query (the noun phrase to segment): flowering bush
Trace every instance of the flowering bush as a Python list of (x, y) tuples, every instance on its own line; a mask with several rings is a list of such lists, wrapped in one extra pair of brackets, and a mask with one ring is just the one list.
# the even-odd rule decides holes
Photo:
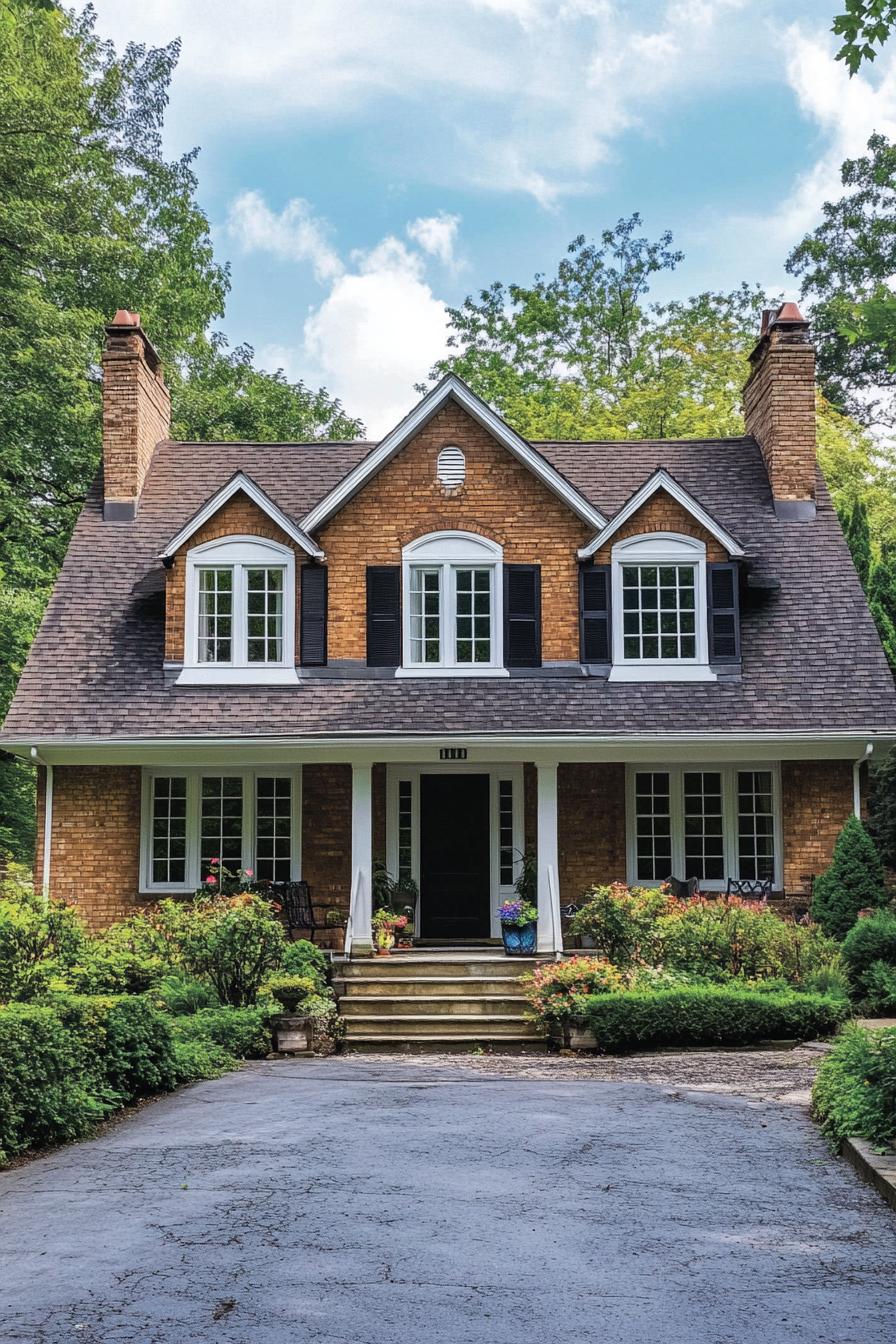
[(837, 964), (839, 949), (835, 941), (827, 937), (817, 925), (800, 925), (780, 917), (768, 906), (734, 897), (723, 900), (698, 896), (686, 901), (670, 901), (655, 923), (659, 955), (656, 960), (666, 966), (719, 981), (735, 978), (755, 980), (780, 977), (792, 984), (801, 985), (819, 969)]
[(654, 964), (661, 959), (657, 936), (656, 920), (675, 902), (666, 888), (630, 888), (620, 882), (605, 886), (594, 886), (585, 895), (584, 902), (569, 924), (573, 935), (590, 939), (596, 952), (617, 966), (626, 967), (636, 964)]
[(538, 915), (537, 906), (530, 901), (518, 896), (517, 898), (505, 900), (499, 908), (499, 917), (502, 924), (514, 927), (523, 927), (537, 921)]
[(209, 860), (209, 871), (196, 895), (206, 896), (217, 893), (227, 895), (232, 895), (251, 890), (256, 886), (253, 868), (232, 870), (223, 865), (218, 857)]
[(590, 995), (616, 992), (625, 988), (624, 976), (603, 957), (572, 957), (563, 961), (541, 965), (532, 973), (521, 978), (521, 985), (536, 1018), (543, 1027), (578, 1015), (584, 998)]
[(280, 967), (285, 947), (284, 933), (271, 903), (248, 889), (234, 895), (200, 895), (187, 902), (164, 900), (159, 907), (159, 926), (172, 947), (175, 957), (192, 975), (209, 978), (222, 1003), (235, 1007), (253, 1005), (266, 975)]

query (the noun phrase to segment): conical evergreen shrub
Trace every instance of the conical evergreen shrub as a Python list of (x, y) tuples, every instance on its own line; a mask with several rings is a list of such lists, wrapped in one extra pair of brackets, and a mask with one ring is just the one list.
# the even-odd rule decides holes
[(885, 867), (896, 870), (896, 749), (892, 749), (873, 773), (871, 780), (872, 786), (869, 801), (869, 829)]
[(860, 909), (878, 906), (884, 898), (884, 871), (877, 849), (861, 821), (856, 816), (849, 816), (836, 842), (831, 866), (815, 881), (811, 910), (812, 916), (828, 935), (842, 939), (854, 924)]

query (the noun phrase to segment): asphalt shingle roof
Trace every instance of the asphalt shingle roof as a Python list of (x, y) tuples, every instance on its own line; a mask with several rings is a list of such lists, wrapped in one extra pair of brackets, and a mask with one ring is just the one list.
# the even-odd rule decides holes
[(134, 524), (103, 523), (99, 485), (91, 491), (4, 727), (2, 738), (46, 742), (58, 736), (147, 737), (325, 736), (361, 733), (563, 733), (600, 736), (640, 733), (896, 731), (896, 694), (882, 649), (824, 483), (819, 476), (817, 517), (811, 522), (782, 522), (776, 517), (759, 448), (750, 437), (718, 441), (545, 443), (533, 445), (610, 518), (658, 467), (663, 467), (744, 545), (752, 573), (779, 580), (778, 594), (748, 603), (742, 614), (742, 678), (703, 683), (611, 683), (583, 676), (405, 680), (350, 678), (306, 678), (296, 687), (176, 687), (163, 675), (162, 573), (157, 556), (173, 535), (237, 470), (243, 470), (296, 522), (370, 450), (371, 444), (162, 444), (157, 448)]

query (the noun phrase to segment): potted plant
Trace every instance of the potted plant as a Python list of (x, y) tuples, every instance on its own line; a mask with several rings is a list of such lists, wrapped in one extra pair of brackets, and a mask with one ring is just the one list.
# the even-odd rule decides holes
[[(400, 947), (411, 947), (414, 930), (414, 919), (418, 894), (417, 884), (409, 877), (393, 878), (382, 861), (376, 860), (373, 866), (373, 880), (372, 889), (374, 909), (374, 943), (378, 953), (388, 954), (397, 939)], [(389, 943), (390, 932), (393, 938)]]
[(499, 909), (503, 944), (506, 955), (531, 955), (536, 951), (538, 909), (533, 903), (520, 897), (503, 901)]
[(347, 923), (347, 916), (340, 908), (332, 907), (326, 911), (324, 922), (326, 929), (332, 931), (331, 936), (333, 945), (331, 950), (337, 954), (341, 954), (344, 950), (345, 934)]
[(396, 937), (396, 930), (406, 927), (408, 918), (396, 914), (385, 906), (375, 911), (372, 918), (373, 938), (375, 949), (377, 955), (389, 955), (395, 943)]

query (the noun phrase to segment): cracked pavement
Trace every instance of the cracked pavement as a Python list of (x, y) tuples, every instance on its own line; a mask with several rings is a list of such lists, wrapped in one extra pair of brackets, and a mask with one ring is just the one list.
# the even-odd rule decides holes
[(615, 1344), (889, 1344), (896, 1333), (896, 1217), (822, 1141), (801, 1103), (814, 1061), (802, 1052), (655, 1056), (621, 1061), (351, 1057), (258, 1063), (151, 1104), (91, 1141), (59, 1150), (0, 1176), (0, 1342), (14, 1344), (220, 1341), (224, 1344), (508, 1344), (602, 1340)]

